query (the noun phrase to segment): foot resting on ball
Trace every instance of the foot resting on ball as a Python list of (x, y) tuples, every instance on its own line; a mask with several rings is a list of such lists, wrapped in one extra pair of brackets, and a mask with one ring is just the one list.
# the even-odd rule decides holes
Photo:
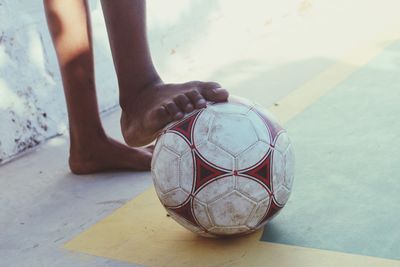
[(219, 83), (194, 81), (180, 84), (165, 84), (159, 80), (139, 90), (133, 90), (137, 95), (132, 95), (130, 99), (125, 99), (121, 105), (123, 110), (121, 118), (121, 127), (124, 138), (127, 144), (137, 147), (145, 145), (151, 142), (156, 138), (158, 133), (170, 122), (183, 118), (185, 114), (189, 113), (196, 109), (200, 109), (205, 107), (207, 101), (214, 102), (222, 102), (227, 101), (229, 95), (227, 90), (221, 88)]

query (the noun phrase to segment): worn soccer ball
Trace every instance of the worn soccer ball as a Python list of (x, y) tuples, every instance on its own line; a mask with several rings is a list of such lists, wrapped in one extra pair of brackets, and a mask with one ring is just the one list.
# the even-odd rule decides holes
[(292, 147), (286, 132), (266, 110), (249, 102), (232, 102), (208, 104), (206, 108), (193, 112), (181, 120), (166, 127), (157, 139), (152, 162), (152, 175), (157, 195), (171, 217), (184, 227), (200, 235), (210, 237), (236, 235), (250, 233), (263, 226), (282, 209), (288, 200), (292, 187), (294, 175), (294, 156)]

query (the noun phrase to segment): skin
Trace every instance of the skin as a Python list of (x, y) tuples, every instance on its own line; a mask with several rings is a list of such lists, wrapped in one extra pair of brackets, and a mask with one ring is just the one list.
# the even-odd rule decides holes
[(187, 113), (206, 106), (206, 101), (219, 102), (227, 101), (229, 93), (216, 82), (207, 82), (193, 81), (181, 84), (165, 84), (158, 74), (152, 62), (146, 35), (145, 0), (101, 0), (113, 57), (120, 93), (120, 105), (122, 109), (121, 124), (121, 131), (128, 146), (108, 137), (101, 123), (98, 108), (96, 93), (92, 37), (88, 4), (86, 0), (43, 0), (50, 33), (52, 37), (60, 68), (67, 105), (70, 130), (70, 151), (69, 164), (71, 171), (77, 174), (85, 174), (104, 171), (126, 169), (138, 171), (149, 170), (153, 147), (135, 148), (129, 146), (139, 147), (148, 144), (154, 140), (161, 129), (172, 121), (181, 119)]

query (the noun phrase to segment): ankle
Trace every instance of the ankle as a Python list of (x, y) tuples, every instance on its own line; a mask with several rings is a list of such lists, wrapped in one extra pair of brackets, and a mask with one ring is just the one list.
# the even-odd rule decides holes
[(91, 148), (91, 147), (99, 145), (99, 143), (109, 140), (104, 130), (102, 129), (101, 129), (99, 130), (88, 133), (80, 134), (75, 133), (72, 131), (70, 131), (70, 145), (71, 151), (76, 151), (77, 153), (81, 153)]
[(120, 96), (119, 101), (121, 109), (125, 112), (131, 110), (133, 105), (135, 101), (140, 101), (140, 99), (138, 99), (139, 95), (148, 89), (157, 86), (155, 85), (163, 84), (163, 82), (157, 73), (154, 77), (145, 81), (134, 83), (124, 84), (120, 83), (119, 85), (120, 91)]

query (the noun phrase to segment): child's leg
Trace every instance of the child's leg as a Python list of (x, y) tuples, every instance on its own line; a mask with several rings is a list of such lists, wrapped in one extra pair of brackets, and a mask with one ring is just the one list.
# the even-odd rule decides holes
[(158, 131), (170, 121), (182, 118), (184, 113), (189, 112), (196, 108), (205, 107), (206, 100), (218, 102), (227, 100), (228, 92), (220, 87), (217, 83), (207, 83), (195, 81), (183, 84), (163, 84), (153, 65), (150, 54), (146, 36), (145, 13), (145, 0), (102, 0), (102, 5), (105, 18), (120, 89), (120, 102), (123, 112), (121, 120), (122, 131), (126, 142), (133, 146), (139, 146), (148, 143), (154, 139)]
[(70, 166), (72, 171), (76, 173), (88, 173), (112, 169), (127, 169), (142, 170), (149, 169), (151, 157), (151, 151), (130, 148), (107, 137), (102, 127), (98, 111), (95, 87), (93, 55), (88, 9), (86, 0), (44, 0), (45, 9), (50, 32), (52, 36), (60, 67), (67, 104), (69, 120), (71, 145), (70, 150)]

